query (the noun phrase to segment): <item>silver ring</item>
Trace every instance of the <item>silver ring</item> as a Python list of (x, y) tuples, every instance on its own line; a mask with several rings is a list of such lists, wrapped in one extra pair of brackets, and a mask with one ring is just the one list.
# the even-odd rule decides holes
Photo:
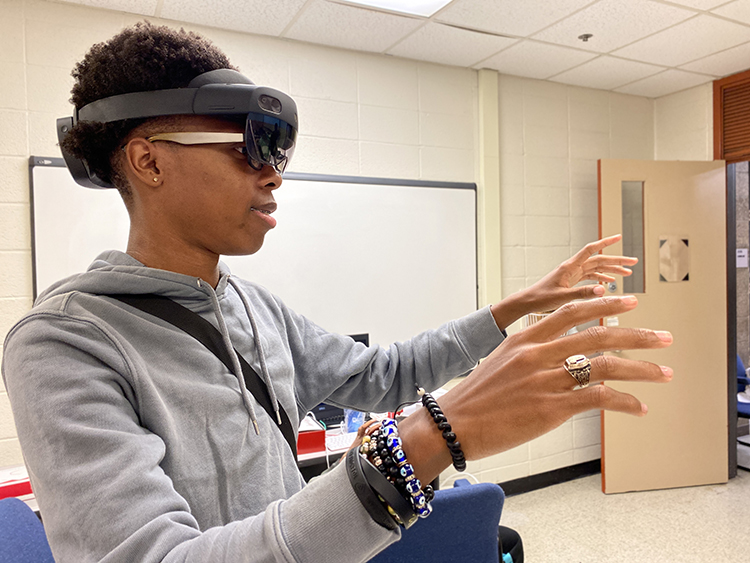
[(584, 388), (589, 385), (591, 369), (591, 361), (584, 355), (579, 354), (568, 357), (565, 361), (564, 367), (567, 372), (577, 381), (577, 388)]

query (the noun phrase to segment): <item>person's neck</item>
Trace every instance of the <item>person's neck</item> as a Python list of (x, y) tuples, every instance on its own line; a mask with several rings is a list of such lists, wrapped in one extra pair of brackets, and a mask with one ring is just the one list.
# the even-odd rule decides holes
[(148, 267), (170, 271), (199, 278), (216, 287), (219, 281), (220, 273), (218, 264), (219, 256), (207, 250), (203, 251), (189, 246), (182, 241), (174, 239), (168, 236), (156, 237), (138, 236), (131, 232), (126, 253)]

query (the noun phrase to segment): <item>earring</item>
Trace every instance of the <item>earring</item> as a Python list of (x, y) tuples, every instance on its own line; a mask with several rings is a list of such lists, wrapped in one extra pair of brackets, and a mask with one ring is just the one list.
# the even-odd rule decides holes
[(153, 178), (154, 183), (155, 182), (157, 182), (160, 180), (157, 178)]

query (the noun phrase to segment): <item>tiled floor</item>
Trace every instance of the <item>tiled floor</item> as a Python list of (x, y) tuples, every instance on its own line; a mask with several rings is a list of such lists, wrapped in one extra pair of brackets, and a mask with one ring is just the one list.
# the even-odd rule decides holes
[(500, 523), (517, 530), (523, 539), (527, 563), (617, 563), (621, 562), (672, 563), (744, 563), (750, 561), (750, 472), (739, 469), (737, 477), (725, 485), (719, 485), (612, 495), (606, 495), (601, 492), (600, 474), (507, 498)]

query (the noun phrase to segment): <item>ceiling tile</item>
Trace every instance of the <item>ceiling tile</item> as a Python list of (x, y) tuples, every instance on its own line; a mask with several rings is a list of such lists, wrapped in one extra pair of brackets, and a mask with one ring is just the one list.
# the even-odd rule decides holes
[(461, 66), (470, 66), (511, 45), (518, 40), (484, 33), (471, 31), (431, 22), (409, 36), (393, 48), (388, 51), (389, 54), (410, 58), (446, 64)]
[(152, 16), (156, 15), (156, 11), (158, 0), (61, 0), (64, 2), (124, 12)]
[(525, 40), (493, 56), (477, 65), (478, 68), (489, 68), (497, 70), (502, 73), (533, 78), (544, 79), (564, 71), (591, 59), (597, 55), (565, 47)]
[(726, 3), (727, 0), (670, 0), (671, 3), (684, 5), (684, 6), (700, 10), (709, 10), (713, 8), (722, 4)]
[(607, 56), (601, 56), (580, 66), (551, 78), (553, 81), (593, 88), (609, 90), (660, 72), (664, 68), (639, 62), (625, 60)]
[(355, 50), (379, 52), (383, 52), (423, 24), (425, 20), (407, 17), (345, 5), (328, 2), (324, 0), (318, 0), (306, 7), (284, 36), (293, 39)]
[(242, 2), (228, 2), (220, 0), (163, 0), (161, 11), (158, 16), (170, 19), (226, 29), (265, 35), (279, 35), (285, 28), (305, 3), (305, 0), (274, 0), (273, 4), (260, 0), (249, 0)]
[(652, 98), (656, 98), (693, 87), (711, 81), (712, 77), (704, 75), (696, 74), (673, 69), (669, 69), (661, 73), (627, 85), (614, 90), (618, 92)]
[(679, 67), (684, 70), (708, 74), (718, 77), (726, 76), (738, 72), (746, 70), (750, 68), (750, 43), (746, 43), (741, 45)]
[(591, 3), (592, 0), (556, 0), (552, 3), (548, 0), (455, 0), (433, 18), (439, 21), (495, 33), (524, 37), (536, 32)]
[[(603, 0), (534, 35), (535, 39), (606, 53), (671, 26), (693, 16), (696, 12), (648, 0)], [(594, 34), (586, 43), (577, 38), (584, 33)]]
[(750, 40), (750, 28), (709, 15), (700, 15), (692, 19), (614, 52), (617, 56), (669, 66), (678, 66), (707, 56)]
[(750, 0), (737, 0), (715, 9), (712, 12), (730, 19), (745, 23), (750, 23)]

